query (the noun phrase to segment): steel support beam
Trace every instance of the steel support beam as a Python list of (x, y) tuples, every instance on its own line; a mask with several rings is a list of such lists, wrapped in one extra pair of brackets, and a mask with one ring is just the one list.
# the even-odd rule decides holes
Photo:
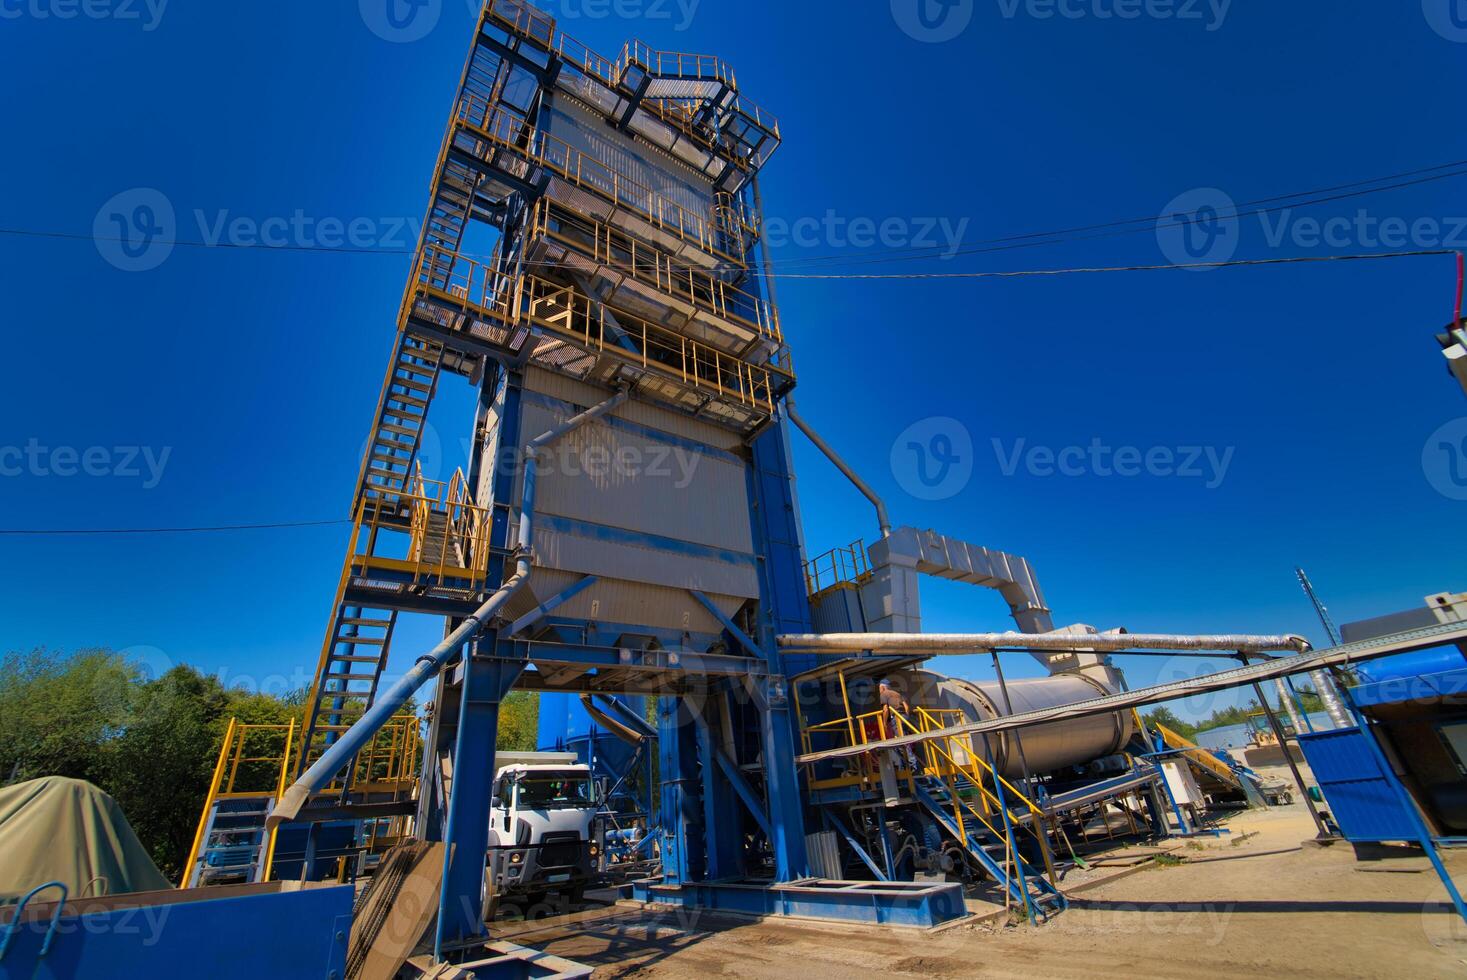
[[(524, 666), (470, 655), (465, 665), (454, 753), (454, 775), (448, 802), (445, 859), (435, 942), (435, 957), (441, 960), (444, 948), (458, 945), (486, 934), (483, 914), (486, 859), (500, 704), (522, 672)], [(485, 636), (484, 648), (493, 649), (493, 631)]]

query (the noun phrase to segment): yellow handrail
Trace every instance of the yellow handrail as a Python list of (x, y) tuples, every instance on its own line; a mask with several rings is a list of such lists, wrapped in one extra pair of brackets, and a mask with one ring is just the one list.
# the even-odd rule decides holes
[[(990, 820), (987, 814), (998, 813), (1007, 826), (1018, 827), (1037, 841), (1050, 882), (1055, 881), (1055, 871), (1045, 832), (1046, 813), (985, 760), (980, 758), (966, 742), (966, 736), (931, 737), (920, 743), (924, 760), (912, 759), (914, 765), (904, 774), (909, 782), (919, 774), (939, 779), (948, 788), (955, 825), (965, 835), (968, 817), (976, 818), (990, 833), (1005, 840), (1007, 860), (1014, 860), (1012, 835), (1003, 831)], [(924, 735), (949, 727), (946, 716), (962, 716), (961, 710), (916, 708), (914, 719), (885, 706), (859, 714), (851, 712), (843, 672), (838, 674), (846, 716), (803, 727), (802, 740), (806, 753), (812, 750), (811, 735), (844, 732), (853, 746), (871, 744), (867, 731), (873, 721), (878, 742), (891, 736), (888, 730), (889, 719), (895, 734)], [(963, 776), (974, 788), (980, 809), (960, 796), (954, 777)], [(1014, 807), (1029, 814), (1027, 822), (1014, 816)], [(875, 779), (875, 773), (862, 772), (859, 782)], [(1002, 786), (1002, 798), (994, 790)]]
[(202, 845), (209, 814), (216, 799), (228, 758), (233, 735), (236, 725), (235, 719), (231, 718), (227, 725), (219, 756), (211, 778), (210, 785), (190, 850), (181, 877), (179, 889), (187, 888), (192, 871)]
[[(291, 719), (287, 730), (285, 746), (281, 759), (280, 773), (276, 793), (276, 801), (282, 798), (287, 787), (292, 745), (295, 732), (295, 719)], [(269, 842), (261, 881), (269, 881), (273, 867), (273, 862), (279, 825), (270, 830)]]

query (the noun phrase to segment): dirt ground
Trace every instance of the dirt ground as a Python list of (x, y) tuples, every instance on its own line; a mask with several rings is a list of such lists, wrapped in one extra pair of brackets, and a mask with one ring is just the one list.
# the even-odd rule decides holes
[[(1083, 887), (1076, 878), (1061, 885), (1074, 892), (1069, 910), (1043, 925), (978, 924), (928, 931), (737, 919), (684, 912), (657, 912), (623, 903), (557, 920), (501, 925), (497, 935), (596, 967), (595, 977), (680, 978), (715, 976), (750, 978), (904, 975), (934, 978), (1251, 977), (1467, 977), (1467, 928), (1453, 913), (1442, 885), (1422, 856), (1358, 861), (1349, 845), (1302, 846), (1315, 832), (1304, 806), (1294, 805), (1227, 817), (1228, 835), (1187, 841), (1169, 861)], [(1458, 881), (1467, 880), (1467, 853), (1448, 854)]]

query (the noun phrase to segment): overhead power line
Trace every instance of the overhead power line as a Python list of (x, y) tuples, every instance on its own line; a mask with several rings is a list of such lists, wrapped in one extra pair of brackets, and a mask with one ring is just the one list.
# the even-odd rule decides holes
[[(951, 244), (794, 257), (778, 263), (782, 269), (833, 264), (867, 265), (918, 260), (940, 255), (947, 258), (1116, 237), (1181, 224), (1174, 216), (1160, 214), (980, 240), (954, 250)], [(1232, 213), (1216, 215), (1217, 221), (1235, 221), (1245, 217), (1350, 199), (1467, 175), (1467, 159), (1434, 166), (1293, 193), (1260, 198), (1237, 205)], [(221, 248), (236, 251), (274, 251), (368, 255), (412, 255), (416, 249), (256, 243), (178, 239), (155, 239), (156, 244), (202, 249)], [(0, 236), (25, 237), (71, 241), (120, 242), (123, 238), (51, 230), (14, 227), (0, 229)], [(714, 266), (706, 271), (743, 271), (731, 266)], [(559, 263), (525, 262), (526, 266), (553, 267)], [(470, 258), (490, 259), (484, 255), (460, 253)], [(772, 274), (767, 270), (752, 272), (756, 275)], [(855, 274), (848, 278), (873, 278)]]
[(287, 529), (352, 524), (348, 519), (325, 520), (198, 526), (169, 527), (91, 528), (69, 529), (65, 528), (33, 529), (18, 528), (0, 529), (0, 535), (33, 536), (75, 535), (79, 536), (227, 532), (248, 530)]
[(1005, 271), (915, 273), (819, 274), (812, 273), (775, 273), (773, 279), (863, 279), (886, 280), (1013, 278), (1079, 274), (1200, 269), (1340, 261), (1354, 261), (1457, 254), (1453, 249), (1431, 249), (1382, 253), (1367, 253), (1340, 255), (1321, 255), (1229, 260), (1212, 262), (1178, 263), (1101, 267), (1082, 267)]

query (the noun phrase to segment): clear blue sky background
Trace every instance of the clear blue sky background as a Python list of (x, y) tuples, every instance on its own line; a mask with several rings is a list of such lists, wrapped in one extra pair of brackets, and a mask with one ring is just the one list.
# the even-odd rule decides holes
[[(1450, 317), (1451, 261), (1439, 257), (1388, 262), (1002, 280), (780, 281), (784, 321), (799, 365), (801, 409), (887, 497), (896, 519), (1031, 557), (1059, 622), (1160, 631), (1297, 631), (1323, 638), (1291, 572), (1304, 564), (1341, 621), (1391, 611), (1463, 582), (1460, 503), (1436, 492), (1423, 469), (1423, 446), (1436, 428), (1467, 413), (1430, 336)], [(150, 31), (136, 20), (57, 17), (57, 0), (0, 0), (0, 63), (7, 151), (0, 155), (0, 227), (80, 235), (81, 241), (0, 235), (6, 342), (0, 445), (168, 449), (163, 477), (22, 475), (0, 479), (7, 528), (115, 527), (325, 519), (344, 516), (391, 339), (407, 255), (178, 247), (151, 272), (121, 272), (87, 239), (104, 201), (136, 187), (159, 189), (177, 212), (177, 237), (198, 241), (220, 217), (371, 219), (379, 232), (420, 213), (473, 20), (464, 0), (443, 0), (438, 23), (422, 40), (394, 44), (369, 31), (356, 3), (171, 1)], [(1466, 46), (1433, 30), (1419, 3), (1235, 2), (1223, 20), (1044, 18), (975, 0), (970, 27), (948, 43), (922, 43), (900, 30), (886, 0), (786, 3), (701, 0), (690, 20), (649, 0), (618, 16), (565, 0), (566, 29), (613, 57), (628, 35), (668, 48), (719, 52), (737, 68), (742, 89), (781, 115), (786, 140), (762, 181), (769, 217), (964, 221), (968, 242), (1156, 214), (1189, 189), (1216, 186), (1240, 202), (1422, 168), (1467, 156), (1458, 125)], [(110, 646), (270, 685), (307, 682), (316, 658), (348, 531), (328, 528), (207, 535), (1, 538), (0, 609), (4, 648)], [(1221, 486), (1190, 478), (1004, 475), (992, 444), (1208, 447), (1234, 453)], [(1132, 234), (942, 260), (864, 265), (844, 238), (775, 249), (784, 268), (837, 254), (827, 271), (954, 271), (1164, 263), (1155, 233)], [(973, 441), (972, 476), (956, 496), (928, 502), (908, 494), (890, 460), (899, 432), (926, 417), (956, 418)], [(876, 531), (867, 505), (806, 444), (795, 447), (808, 543), (814, 552)], [(1462, 177), (1309, 208), (1292, 216), (1452, 217), (1467, 214)], [(992, 593), (935, 581), (923, 592), (928, 630), (1004, 628), (1004, 606)], [(1272, 246), (1257, 219), (1243, 222), (1238, 257), (1378, 250), (1379, 245)], [(439, 407), (440, 465), (450, 466), (472, 418)], [(397, 663), (439, 633), (427, 621), (404, 631)], [(1161, 660), (1126, 663), (1133, 686), (1175, 669)]]

